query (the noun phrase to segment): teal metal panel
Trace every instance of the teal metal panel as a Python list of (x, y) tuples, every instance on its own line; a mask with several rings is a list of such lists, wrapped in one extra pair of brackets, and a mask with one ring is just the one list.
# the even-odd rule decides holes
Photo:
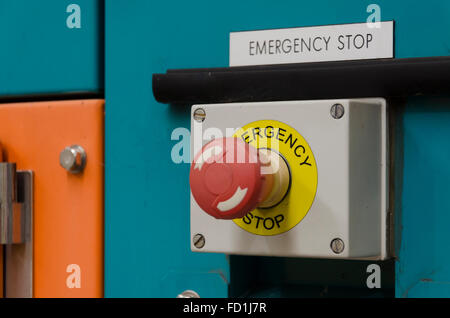
[(398, 197), (401, 208), (400, 221), (397, 233), (399, 237), (398, 242), (398, 260), (396, 266), (396, 297), (450, 297), (450, 255), (448, 246), (450, 239), (450, 166), (450, 98), (415, 98), (410, 100), (405, 110), (403, 118), (403, 155), (404, 161), (402, 182), (403, 186), (403, 193)]
[[(103, 90), (103, 0), (42, 0), (38, 1), (20, 0), (0, 0), (0, 96), (30, 94), (52, 94), (66, 92), (95, 92)], [(66, 12), (68, 4), (77, 3), (81, 9), (81, 29), (69, 29), (66, 24), (66, 19), (71, 14)]]
[[(178, 127), (190, 128), (189, 107), (176, 107), (158, 104), (153, 98), (151, 90), (151, 74), (164, 72), (168, 68), (220, 67), (228, 64), (228, 34), (232, 31), (361, 22), (365, 22), (368, 15), (365, 8), (374, 1), (293, 1), (230, 1), (214, 2), (203, 0), (193, 2), (181, 1), (141, 1), (115, 0), (106, 2), (106, 75), (105, 79), (106, 111), (105, 145), (106, 149), (105, 214), (106, 241), (105, 262), (105, 293), (107, 297), (139, 297), (160, 296), (173, 297), (184, 289), (195, 288), (202, 296), (219, 297), (226, 296), (229, 268), (225, 255), (192, 253), (189, 248), (189, 205), (188, 164), (173, 164), (170, 156), (172, 147), (176, 141), (171, 141), (171, 132)], [(444, 0), (414, 1), (399, 1), (379, 0), (382, 20), (395, 20), (395, 57), (416, 57), (449, 55), (450, 39), (450, 3)], [(415, 252), (413, 247), (400, 250), (400, 260)], [(399, 265), (397, 273), (397, 288), (401, 288), (403, 271)], [(403, 206), (402, 216), (411, 214), (415, 206)], [(433, 100), (420, 106), (424, 114), (428, 114), (428, 107), (433, 105)], [(405, 152), (405, 163), (413, 160), (411, 152)], [(414, 172), (405, 168), (405, 178)]]

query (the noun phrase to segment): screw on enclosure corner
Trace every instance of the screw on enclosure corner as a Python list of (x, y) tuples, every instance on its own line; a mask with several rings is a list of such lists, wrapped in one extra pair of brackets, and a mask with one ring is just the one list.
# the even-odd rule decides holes
[(205, 244), (205, 237), (201, 234), (195, 234), (193, 238), (193, 243), (196, 248), (203, 248)]
[(343, 105), (339, 104), (335, 104), (331, 107), (330, 112), (331, 116), (335, 119), (339, 119), (342, 118), (345, 112)]
[(345, 245), (343, 241), (339, 238), (337, 238), (332, 240), (330, 246), (332, 250), (335, 254), (339, 254), (342, 253), (345, 247)]
[(206, 117), (206, 113), (204, 109), (202, 108), (198, 108), (194, 110), (193, 116), (194, 120), (200, 123), (204, 121)]

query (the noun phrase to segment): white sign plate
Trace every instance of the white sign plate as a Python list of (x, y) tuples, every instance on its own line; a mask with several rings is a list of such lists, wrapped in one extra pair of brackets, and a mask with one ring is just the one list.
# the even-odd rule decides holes
[(310, 62), (389, 58), (394, 58), (394, 21), (385, 22), (348, 24), (294, 28), (236, 32), (230, 33), (230, 55), (229, 62), (230, 66), (262, 65)]

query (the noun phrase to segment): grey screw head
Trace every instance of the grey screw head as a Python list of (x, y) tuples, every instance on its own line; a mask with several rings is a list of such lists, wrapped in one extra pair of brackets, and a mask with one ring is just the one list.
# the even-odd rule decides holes
[(193, 238), (193, 243), (196, 248), (203, 248), (205, 244), (205, 237), (201, 234), (195, 234)]
[(178, 298), (200, 298), (199, 294), (196, 292), (192, 290), (187, 290), (183, 292), (176, 297)]
[(342, 118), (345, 112), (343, 105), (339, 104), (335, 104), (331, 107), (330, 112), (331, 116), (336, 119), (338, 119)]
[(336, 238), (332, 240), (330, 246), (333, 252), (337, 254), (339, 254), (343, 252), (345, 247), (344, 243), (340, 238)]
[(77, 145), (73, 145), (63, 149), (60, 154), (59, 160), (62, 167), (71, 173), (78, 173), (82, 172), (85, 166), (86, 162), (86, 152), (81, 146)]
[(193, 116), (194, 120), (200, 123), (204, 121), (206, 117), (206, 113), (204, 109), (202, 108), (198, 108), (194, 110)]

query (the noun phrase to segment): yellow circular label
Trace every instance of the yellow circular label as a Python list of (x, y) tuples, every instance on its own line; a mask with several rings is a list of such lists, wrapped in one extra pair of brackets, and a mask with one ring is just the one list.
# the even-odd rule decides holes
[(293, 128), (286, 124), (275, 120), (260, 120), (248, 124), (236, 131), (233, 136), (241, 139), (253, 146), (257, 148), (269, 148), (281, 154), (287, 161), (290, 169), (291, 181), (290, 189), (285, 197), (280, 203), (273, 207), (269, 208), (257, 208), (252, 211), (242, 218), (233, 220), (238, 226), (247, 231), (254, 234), (267, 236), (280, 234), (288, 231), (299, 223), (307, 214), (314, 200), (317, 188), (317, 182), (318, 178), (316, 162), (312, 151), (306, 140)]

